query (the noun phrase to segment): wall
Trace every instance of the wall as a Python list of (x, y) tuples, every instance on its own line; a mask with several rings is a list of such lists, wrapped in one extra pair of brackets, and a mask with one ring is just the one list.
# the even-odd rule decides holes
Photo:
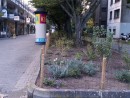
[[(107, 6), (108, 0), (101, 0), (101, 2), (99, 6), (97, 8), (95, 12), (95, 17), (94, 15), (95, 20), (94, 20), (96, 25), (103, 25), (103, 24), (107, 25)], [(104, 12), (103, 13), (102, 8), (106, 8), (106, 12)], [(102, 23), (102, 21), (104, 22), (106, 23)]]
[(130, 6), (130, 4), (127, 4), (127, 0), (123, 0), (122, 9), (122, 15), (121, 22), (126, 23), (130, 23), (130, 8), (127, 7), (127, 5)]
[[(108, 5), (108, 19), (107, 17), (108, 24), (111, 23), (117, 23), (121, 22), (121, 9), (122, 7), (121, 8), (122, 2), (121, 1), (116, 3), (113, 3), (110, 7), (110, 1), (112, 0), (109, 0)], [(120, 9), (120, 16), (119, 14), (120, 17), (118, 19), (114, 19), (114, 10), (117, 10), (115, 9)], [(110, 20), (110, 11), (112, 11), (112, 20)], [(116, 1), (114, 0), (113, 0), (114, 2)]]
[[(112, 5), (110, 4), (111, 0), (109, 0), (108, 3), (108, 12), (107, 23), (107, 27), (108, 31), (110, 29), (112, 29), (112, 33), (114, 28), (115, 30), (116, 28), (116, 34), (112, 37), (116, 38), (120, 38), (120, 33), (121, 35), (120, 28), (121, 17), (122, 11), (121, 13), (122, 9), (121, 11), (122, 7), (122, 0), (120, 0), (120, 2), (115, 3), (115, 0), (113, 0), (113, 4)], [(114, 18), (114, 10), (117, 10), (115, 9), (120, 9), (120, 11), (119, 18), (115, 19)], [(110, 13), (112, 10), (112, 18), (110, 21)]]
[(121, 25), (120, 32), (126, 34), (130, 33), (130, 23), (121, 23)]
[(112, 37), (116, 38), (120, 38), (120, 33), (121, 35), (120, 28), (120, 23), (112, 23), (108, 25), (107, 29), (109, 32), (109, 29), (111, 29), (113, 33), (113, 29), (116, 29), (116, 34)]

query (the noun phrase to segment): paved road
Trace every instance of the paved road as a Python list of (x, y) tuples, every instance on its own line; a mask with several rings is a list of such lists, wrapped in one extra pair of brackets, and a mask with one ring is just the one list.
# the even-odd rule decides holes
[[(130, 55), (130, 45), (128, 44), (120, 44), (121, 48), (121, 49), (122, 52), (127, 51)], [(115, 40), (113, 44), (113, 49), (118, 50), (119, 50), (119, 46), (117, 42)]]
[(35, 41), (35, 35), (21, 35), (23, 36), (19, 36), (15, 39), (9, 38), (11, 39), (0, 39), (0, 93), (9, 93), (13, 90), (18, 88), (15, 88), (20, 85), (20, 80), (22, 80), (21, 77), (25, 77), (25, 73), (29, 74), (25, 71), (29, 70), (29, 68), (36, 57), (37, 56), (39, 55), (41, 46), (40, 45), (36, 45), (34, 41)]

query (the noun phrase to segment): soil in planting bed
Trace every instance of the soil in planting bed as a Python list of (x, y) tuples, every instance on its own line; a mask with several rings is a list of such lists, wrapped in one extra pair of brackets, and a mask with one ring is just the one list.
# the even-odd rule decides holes
[[(96, 89), (96, 90), (100, 89), (101, 73), (101, 66), (102, 58), (98, 57), (93, 62), (99, 66), (99, 70), (97, 74), (96, 75), (92, 77), (83, 75), (81, 78), (69, 78), (57, 79), (57, 81), (60, 81), (63, 85), (60, 87), (53, 87), (45, 86), (43, 83), (43, 88), (48, 89), (52, 88), (57, 89)], [(126, 69), (126, 68), (125, 64), (124, 64), (120, 54), (116, 52), (113, 51), (111, 56), (107, 64), (106, 75), (105, 88), (103, 89), (110, 90), (129, 90), (130, 88), (130, 84), (126, 83), (120, 82), (119, 81), (115, 79), (115, 71), (119, 70)], [(81, 48), (73, 48), (68, 51), (64, 53), (64, 56), (60, 56), (60, 54), (59, 50), (54, 47), (51, 47), (47, 52), (46, 56), (45, 57), (45, 63), (49, 61), (49, 60), (53, 61), (56, 58), (69, 59), (74, 58), (76, 53), (81, 53), (82, 55), (82, 60), (87, 63), (89, 61), (86, 55), (82, 52), (85, 47)], [(51, 77), (52, 76), (48, 73), (47, 66), (45, 66), (44, 73), (45, 78)], [(37, 87), (40, 83), (39, 75), (36, 82)]]

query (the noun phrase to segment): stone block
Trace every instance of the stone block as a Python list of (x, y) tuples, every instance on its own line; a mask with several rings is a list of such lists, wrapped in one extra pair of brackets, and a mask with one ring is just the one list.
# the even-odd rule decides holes
[(100, 98), (99, 92), (97, 91), (90, 90), (92, 91), (86, 90), (76, 90), (75, 96), (77, 96), (74, 98)]

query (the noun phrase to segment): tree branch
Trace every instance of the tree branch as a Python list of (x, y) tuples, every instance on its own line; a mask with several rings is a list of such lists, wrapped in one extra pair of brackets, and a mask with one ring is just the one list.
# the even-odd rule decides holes
[(68, 16), (72, 18), (73, 16), (61, 3), (60, 5), (64, 11), (68, 14)]
[(74, 9), (75, 9), (74, 5), (74, 1), (72, 0), (71, 1), (73, 10)]
[(96, 6), (97, 8), (96, 3), (97, 3), (101, 0), (93, 0), (95, 1), (91, 3), (93, 4), (91, 4), (89, 9), (83, 14), (83, 20), (85, 16), (86, 18), (86, 16), (90, 11), (91, 13), (91, 9), (92, 11)]
[[(74, 12), (75, 11), (72, 6), (73, 5), (69, 5), (71, 4), (67, 1), (69, 0), (65, 0), (67, 4), (71, 11), (72, 12)], [(71, 1), (72, 1), (73, 0), (71, 0)]]
[(90, 6), (90, 10), (86, 12), (85, 13), (83, 17), (82, 16), (81, 25), (82, 29), (83, 29), (86, 22), (93, 14), (96, 9), (100, 3), (101, 0), (97, 0)]

